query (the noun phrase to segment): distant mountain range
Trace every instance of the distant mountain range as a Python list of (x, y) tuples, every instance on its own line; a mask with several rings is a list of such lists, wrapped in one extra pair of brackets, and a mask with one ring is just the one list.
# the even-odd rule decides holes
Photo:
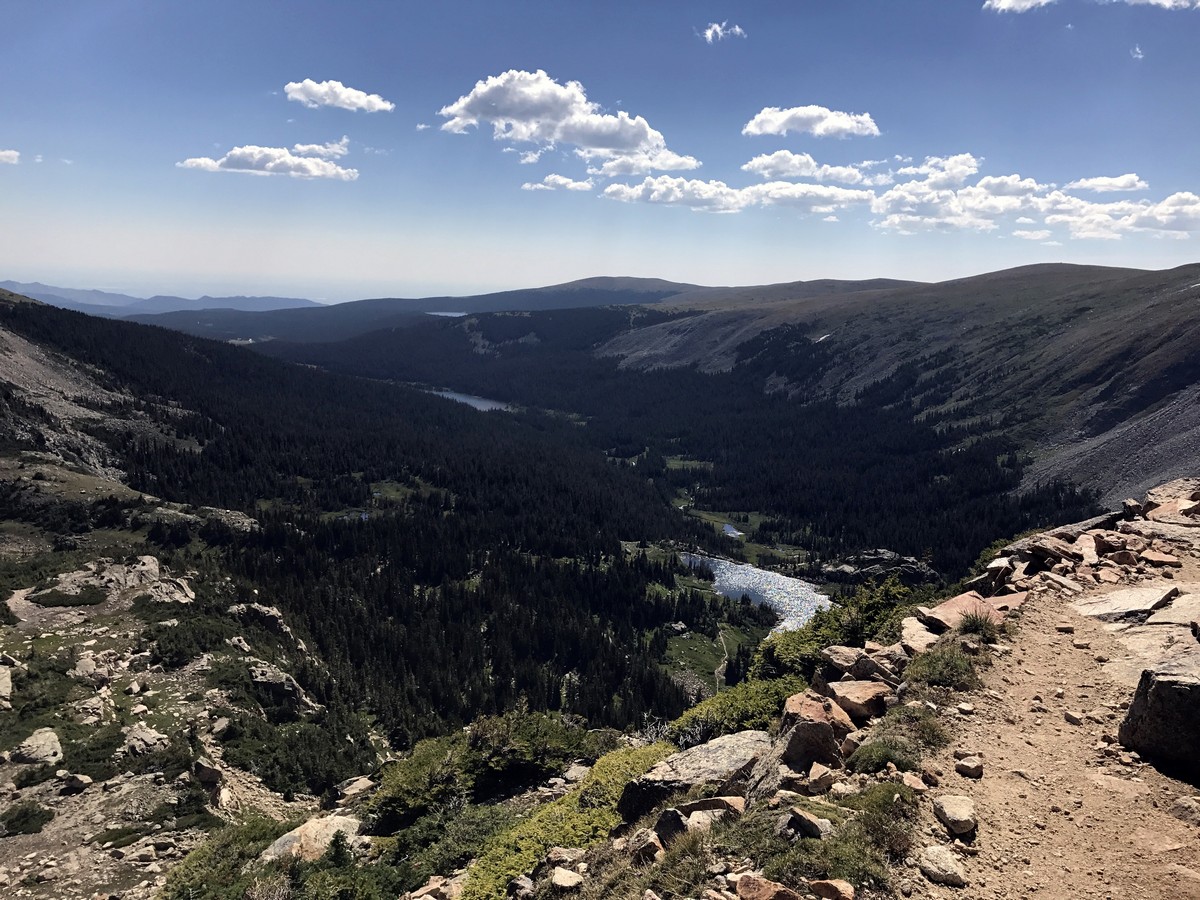
[(318, 307), (323, 305), (308, 299), (254, 296), (201, 297), (194, 299), (165, 295), (141, 298), (123, 294), (96, 290), (73, 289), (38, 283), (24, 283), (12, 281), (1, 281), (0, 288), (35, 299), (48, 304), (93, 315), (124, 318), (136, 315), (152, 315), (190, 310), (223, 309), (250, 312), (260, 312), (284, 309)]

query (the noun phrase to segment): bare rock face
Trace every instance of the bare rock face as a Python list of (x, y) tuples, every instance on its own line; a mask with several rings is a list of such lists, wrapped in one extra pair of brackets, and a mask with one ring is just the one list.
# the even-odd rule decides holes
[(305, 861), (313, 861), (322, 856), (328, 848), (335, 834), (339, 831), (343, 832), (347, 838), (353, 838), (358, 835), (362, 823), (355, 817), (340, 815), (331, 815), (323, 817), (311, 819), (275, 840), (259, 857), (259, 862), (263, 863), (289, 856)]
[(809, 890), (823, 900), (855, 900), (855, 888), (847, 881), (840, 879), (827, 879), (809, 881)]
[(770, 738), (766, 732), (751, 730), (723, 736), (672, 755), (655, 766), (644, 775), (627, 784), (618, 803), (618, 811), (627, 822), (634, 820), (673, 793), (685, 792), (695, 785), (705, 783), (718, 785), (722, 793), (733, 793), (744, 787), (753, 764), (770, 749)]
[(1193, 674), (1175, 674), (1145, 670), (1142, 674), (1135, 694), (1119, 730), (1119, 741), (1126, 747), (1156, 762), (1178, 770), (1191, 780), (1200, 777), (1200, 758), (1196, 754), (1196, 748), (1200, 746), (1200, 678)]
[(583, 883), (583, 877), (577, 873), (562, 867), (556, 867), (553, 871), (551, 879), (551, 884), (556, 890), (563, 891), (570, 891), (578, 889)]
[(50, 764), (60, 762), (63, 758), (63, 751), (58, 736), (52, 728), (42, 728), (34, 732), (13, 751), (12, 758), (14, 762), (33, 764)]
[(0, 666), (0, 710), (11, 710), (11, 705), (12, 687), (11, 670), (8, 666)]

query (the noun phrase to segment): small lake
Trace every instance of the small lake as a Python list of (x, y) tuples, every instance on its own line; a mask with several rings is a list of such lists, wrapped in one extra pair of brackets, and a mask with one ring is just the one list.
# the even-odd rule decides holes
[(713, 588), (727, 598), (738, 600), (745, 593), (756, 603), (768, 605), (781, 618), (774, 631), (794, 630), (806, 624), (816, 610), (826, 608), (830, 605), (829, 597), (817, 591), (814, 585), (800, 579), (793, 578), (745, 564), (685, 552), (680, 556), (685, 565), (694, 566), (703, 563), (711, 569), (715, 577)]
[(512, 407), (504, 402), (442, 389), (424, 389), (429, 393), (458, 402), (466, 404), (477, 410), (484, 411), (511, 411)]

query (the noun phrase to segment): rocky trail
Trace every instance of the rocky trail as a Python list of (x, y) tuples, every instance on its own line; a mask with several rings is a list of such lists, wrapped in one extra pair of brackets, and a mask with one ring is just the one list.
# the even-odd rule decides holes
[[(1167, 900), (1200, 898), (1200, 805), (1196, 787), (1170, 777), (1121, 745), (1121, 726), (1144, 667), (1194, 675), (1199, 644), (1169, 613), (1193, 618), (1200, 573), (1200, 527), (1164, 523), (1152, 543), (1174, 561), (1165, 566), (1140, 565), (1122, 573), (1124, 582), (1136, 581), (1135, 589), (1104, 583), (1076, 572), (1046, 582), (1054, 589), (1035, 590), (1021, 608), (1015, 635), (984, 675), (984, 687), (959, 714), (953, 744), (928, 762), (943, 778), (935, 794), (962, 795), (973, 801), (978, 826), (973, 840), (958, 844), (970, 879), (966, 890), (935, 886), (915, 877), (913, 896), (989, 898), (1161, 898)], [(976, 778), (956, 773), (958, 759), (969, 753), (983, 760), (983, 776)], [(1152, 537), (1154, 522), (1143, 520), (1123, 525), (1122, 531)], [(946, 833), (934, 815), (925, 814), (930, 835)]]

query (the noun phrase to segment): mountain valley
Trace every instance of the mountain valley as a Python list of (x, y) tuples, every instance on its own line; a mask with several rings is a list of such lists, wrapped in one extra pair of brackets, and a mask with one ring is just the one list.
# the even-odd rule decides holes
[[(1141, 896), (1148, 878), (1163, 897), (1200, 897), (1200, 876), (1187, 854), (1200, 823), (1195, 774), (1172, 755), (1156, 698), (1179, 679), (1179, 728), (1195, 727), (1197, 532), (1200, 464), (1199, 265), (1163, 272), (1047, 265), (934, 284), (879, 280), (711, 289), (646, 279), (600, 279), (510, 294), (258, 311), (185, 311), (121, 322), (0, 293), (0, 789), (0, 889), (26, 897), (223, 898), (675, 898)], [(716, 592), (711, 571), (685, 564), (689, 552), (807, 580), (831, 599), (802, 627), (780, 631), (772, 608)], [(427, 392), (435, 387), (500, 401), (507, 411), (481, 412)], [(1128, 832), (1132, 843), (1100, 865), (1092, 857)]]

